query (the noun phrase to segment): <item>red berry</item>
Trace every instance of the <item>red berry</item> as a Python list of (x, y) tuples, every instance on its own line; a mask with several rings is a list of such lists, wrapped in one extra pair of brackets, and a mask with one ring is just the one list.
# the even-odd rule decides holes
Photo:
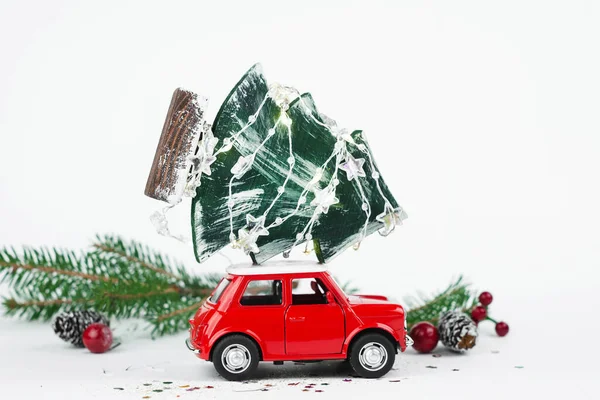
[(482, 305), (485, 306), (489, 306), (492, 302), (493, 298), (492, 294), (486, 291), (487, 292), (482, 292), (479, 296), (479, 300)]
[(109, 327), (103, 324), (99, 323), (93, 323), (88, 326), (85, 330), (83, 334), (83, 342), (85, 346), (90, 352), (95, 353), (101, 353), (105, 352), (109, 349), (112, 344), (113, 340), (112, 333)]
[(476, 306), (471, 312), (471, 317), (474, 321), (478, 322), (483, 320), (487, 317), (487, 313), (486, 309), (482, 306)]
[(437, 345), (439, 340), (439, 334), (437, 328), (429, 322), (420, 322), (415, 324), (410, 331), (410, 336), (414, 341), (413, 348), (421, 353), (428, 353), (432, 351)]
[(503, 322), (498, 322), (495, 326), (496, 333), (500, 336), (502, 337), (508, 334), (509, 331), (509, 327), (507, 323)]

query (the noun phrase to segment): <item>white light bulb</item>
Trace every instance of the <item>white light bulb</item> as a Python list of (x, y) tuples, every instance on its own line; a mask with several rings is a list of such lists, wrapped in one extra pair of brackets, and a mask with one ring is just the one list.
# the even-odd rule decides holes
[(249, 124), (250, 123), (254, 123), (256, 121), (256, 117), (255, 115), (251, 115), (248, 119)]
[(230, 138), (225, 138), (223, 141), (223, 146), (221, 150), (221, 151), (225, 152), (229, 151), (232, 147), (232, 142)]
[(277, 191), (280, 195), (281, 194), (285, 192), (285, 188), (283, 186), (279, 186), (281, 187), (278, 187)]
[(307, 199), (306, 200), (306, 196), (301, 196), (299, 199), (299, 203), (302, 204), (304, 204), (305, 203)]
[(278, 225), (282, 224), (283, 220), (281, 217), (277, 217), (275, 220), (276, 225)]
[(287, 159), (287, 163), (290, 165), (294, 165), (295, 161), (295, 158), (292, 156), (291, 156)]
[(312, 235), (309, 233), (308, 232), (305, 236), (305, 237), (307, 240), (311, 240), (312, 239)]
[(288, 127), (290, 127), (292, 123), (292, 121), (287, 114), (288, 113), (282, 112), (280, 116), (280, 122), (284, 125)]
[(369, 207), (367, 203), (363, 203), (361, 207), (364, 211), (367, 211)]
[(273, 136), (275, 133), (276, 132), (274, 128), (270, 128), (268, 131), (268, 136)]
[(232, 200), (228, 200), (227, 205), (229, 208), (233, 208), (235, 204), (235, 202), (231, 199)]
[(303, 235), (302, 233), (298, 233), (296, 236), (297, 241), (298, 240), (302, 240), (304, 236)]
[(378, 179), (380, 176), (380, 174), (376, 171), (375, 170), (372, 174), (372, 176), (374, 179)]

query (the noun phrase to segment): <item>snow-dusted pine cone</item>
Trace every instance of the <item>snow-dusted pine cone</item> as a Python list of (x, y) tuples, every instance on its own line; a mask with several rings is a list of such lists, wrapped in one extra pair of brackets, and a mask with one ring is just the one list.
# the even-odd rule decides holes
[(55, 333), (63, 340), (79, 347), (83, 347), (82, 335), (85, 330), (90, 324), (98, 322), (109, 326), (109, 320), (98, 312), (96, 311), (82, 311), (64, 312), (56, 316), (52, 324), (52, 327)]
[(466, 314), (455, 311), (448, 311), (442, 315), (439, 321), (438, 328), (440, 339), (445, 346), (451, 350), (459, 352), (463, 352), (475, 346), (477, 334), (477, 328), (475, 324)]

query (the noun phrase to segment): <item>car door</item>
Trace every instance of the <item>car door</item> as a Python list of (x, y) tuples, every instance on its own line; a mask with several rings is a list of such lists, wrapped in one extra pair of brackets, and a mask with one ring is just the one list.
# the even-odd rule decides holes
[(317, 276), (297, 278), (291, 278), (291, 301), (285, 316), (285, 343), (287, 355), (314, 355), (337, 354), (341, 353), (345, 335), (345, 322), (343, 310), (335, 301), (328, 302), (326, 294), (329, 290)]
[(259, 276), (248, 277), (239, 295), (236, 306), (229, 309), (226, 316), (235, 326), (237, 330), (250, 333), (260, 339), (264, 358), (280, 357), (285, 355), (284, 346), (284, 318), (286, 306), (282, 293), (283, 283), (281, 277), (273, 276)]

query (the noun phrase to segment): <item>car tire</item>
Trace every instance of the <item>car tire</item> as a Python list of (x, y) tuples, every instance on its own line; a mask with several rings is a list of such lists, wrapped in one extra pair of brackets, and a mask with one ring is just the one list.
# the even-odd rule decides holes
[(366, 378), (378, 378), (384, 376), (392, 367), (394, 363), (396, 353), (394, 344), (388, 338), (381, 334), (375, 333), (368, 333), (358, 338), (352, 345), (348, 359), (353, 370), (360, 376)]
[(242, 335), (230, 335), (219, 341), (214, 350), (212, 358), (214, 366), (218, 373), (224, 378), (231, 381), (238, 381), (250, 379), (258, 366), (260, 355), (258, 347), (252, 339)]

